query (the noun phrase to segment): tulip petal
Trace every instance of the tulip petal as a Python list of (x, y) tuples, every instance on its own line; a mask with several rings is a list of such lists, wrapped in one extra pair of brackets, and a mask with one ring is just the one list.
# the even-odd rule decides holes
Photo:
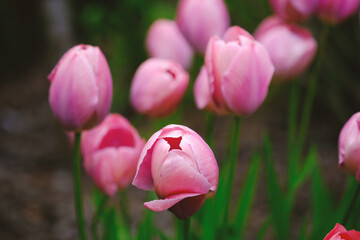
[(340, 233), (345, 232), (346, 232), (346, 229), (340, 224), (336, 223), (335, 227), (325, 236), (324, 240), (330, 240), (335, 236)]
[(164, 199), (160, 199), (147, 202), (144, 203), (144, 206), (153, 211), (163, 211), (168, 209), (177, 203), (184, 199), (189, 197), (193, 197), (201, 195), (201, 193), (179, 193), (181, 194), (176, 194), (169, 196), (168, 197)]
[(207, 72), (205, 66), (203, 66), (198, 76), (195, 81), (194, 88), (194, 96), (196, 105), (199, 109), (203, 109), (204, 108), (208, 105), (211, 100), (211, 93)]

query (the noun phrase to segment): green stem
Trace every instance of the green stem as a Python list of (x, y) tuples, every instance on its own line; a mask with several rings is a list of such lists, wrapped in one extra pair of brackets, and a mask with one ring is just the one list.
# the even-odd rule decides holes
[(78, 228), (80, 240), (86, 240), (86, 236), (85, 223), (83, 209), (83, 202), (81, 184), (81, 167), (80, 148), (81, 136), (81, 132), (75, 132), (74, 146), (73, 153), (73, 180), (74, 190), (75, 206), (77, 221)]
[(99, 205), (98, 205), (94, 216), (92, 220), (91, 226), (91, 230), (92, 238), (93, 240), (97, 240), (98, 238), (98, 234), (97, 229), (98, 231), (98, 225), (100, 218), (103, 213), (105, 206), (108, 200), (108, 196), (104, 194), (101, 194), (101, 197)]
[(120, 191), (120, 199), (121, 197), (120, 203), (120, 207), (122, 218), (124, 222), (124, 223), (129, 230), (131, 226), (131, 220), (129, 212), (128, 199), (127, 192), (125, 190), (121, 190), (123, 191)]
[(210, 147), (211, 149), (213, 146), (214, 131), (214, 127), (216, 116), (214, 114), (210, 113), (206, 113), (205, 117), (206, 121), (206, 126), (205, 139), (207, 143)]
[(184, 221), (183, 226), (184, 236), (184, 240), (190, 240), (190, 218), (183, 220)]
[(352, 211), (353, 213), (353, 209), (357, 199), (360, 194), (360, 185), (359, 183), (356, 189), (350, 204), (349, 205), (346, 213), (342, 222), (343, 223), (341, 224), (346, 226), (346, 224), (350, 217), (351, 213)]

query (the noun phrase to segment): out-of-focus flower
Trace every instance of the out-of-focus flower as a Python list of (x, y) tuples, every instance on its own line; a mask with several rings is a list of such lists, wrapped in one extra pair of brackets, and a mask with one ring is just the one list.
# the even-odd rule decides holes
[(342, 129), (340, 133), (338, 146), (339, 148), (339, 165), (341, 168), (355, 176), (360, 183), (360, 111), (351, 117), (346, 123)]
[(84, 131), (83, 134), (81, 144), (82, 151), (84, 158), (84, 165), (87, 172), (93, 179), (98, 186), (100, 188), (107, 194), (111, 196), (115, 194), (118, 189), (122, 189), (130, 184), (135, 174), (138, 161), (140, 154), (145, 142), (139, 135), (134, 127), (129, 122), (129, 121), (119, 114), (109, 114), (98, 126), (88, 131)]
[(271, 61), (268, 53), (264, 46), (258, 42), (246, 31), (238, 26), (234, 26), (227, 30), (222, 39), (216, 36), (212, 37), (209, 42), (205, 56), (205, 68), (202, 69), (196, 81), (194, 89), (195, 100), (199, 109), (206, 108), (218, 114), (234, 113), (238, 115), (248, 115), (254, 112), (261, 104), (264, 100), (267, 94), (269, 85), (274, 72), (274, 67)]
[(168, 125), (154, 134), (147, 142), (141, 154), (133, 184), (137, 187), (144, 190), (150, 190), (154, 188), (157, 195), (160, 199), (151, 201), (144, 204), (148, 209), (155, 211), (160, 211), (169, 210), (181, 219), (185, 219), (193, 215), (202, 205), (206, 197), (212, 197), (217, 189), (219, 169), (215, 158), (210, 148), (198, 134), (187, 127), (179, 125)]
[(104, 119), (110, 108), (112, 97), (112, 81), (110, 69), (104, 56), (99, 47), (92, 47), (94, 46), (80, 44), (67, 51), (59, 61), (48, 77), (51, 83), (49, 93), (49, 101), (54, 114), (63, 126), (66, 131), (78, 131), (92, 128)]
[(146, 42), (146, 46), (149, 53), (150, 57), (158, 58), (162, 58), (172, 60), (181, 64), (185, 68), (189, 68), (192, 62), (193, 54), (193, 50), (190, 45), (180, 31), (177, 26), (176, 22), (170, 20), (160, 19), (152, 24), (147, 34)]
[(360, 0), (319, 0), (318, 8), (317, 11), (320, 18), (325, 21), (334, 24), (338, 23), (344, 20), (356, 12), (359, 7), (360, 4)]
[(151, 58), (140, 65), (136, 72), (132, 82), (130, 96), (132, 105), (138, 112), (146, 114), (152, 117), (162, 117), (168, 115), (175, 109), (185, 93), (189, 80), (189, 75), (179, 64), (170, 60)]
[(272, 61), (275, 67), (274, 80), (285, 80), (293, 78), (304, 72), (313, 60), (317, 49), (317, 43), (310, 31), (293, 23), (286, 22), (275, 16), (266, 19), (260, 24), (255, 33), (254, 36), (259, 42), (263, 44), (268, 51)]
[(226, 30), (229, 26), (230, 22), (230, 17), (226, 5), (223, 0), (180, 0), (177, 10), (177, 15), (176, 20), (180, 30), (196, 50), (202, 53), (205, 51), (208, 41), (213, 35), (221, 36)]
[(324, 240), (359, 240), (360, 238), (360, 232), (353, 230), (347, 231), (342, 225), (337, 223), (333, 229), (325, 236)]
[(295, 21), (301, 21), (308, 18), (316, 9), (319, 0), (269, 0), (270, 3), (276, 14), (280, 17), (286, 20)]

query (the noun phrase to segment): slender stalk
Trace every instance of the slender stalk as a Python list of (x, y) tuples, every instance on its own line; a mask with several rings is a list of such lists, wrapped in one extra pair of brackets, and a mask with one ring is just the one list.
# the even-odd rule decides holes
[(183, 224), (184, 240), (190, 240), (190, 218), (183, 220), (184, 221)]
[(356, 203), (358, 196), (359, 198), (360, 192), (360, 185), (359, 183), (356, 189), (350, 204), (349, 205), (349, 206), (345, 215), (343, 219), (342, 224), (346, 226), (346, 224), (350, 217), (351, 213), (353, 210), (354, 206)]
[(206, 126), (205, 139), (207, 143), (210, 147), (211, 149), (213, 146), (214, 128), (214, 126), (216, 117), (215, 115), (211, 113), (207, 113), (205, 117), (206, 121)]
[(100, 218), (103, 213), (105, 207), (108, 200), (108, 196), (104, 194), (102, 194), (101, 197), (99, 205), (98, 205), (94, 216), (92, 220), (91, 226), (91, 230), (92, 238), (93, 240), (97, 240), (98, 238), (98, 225)]
[(80, 240), (86, 240), (86, 236), (85, 223), (83, 209), (83, 202), (81, 184), (81, 169), (80, 148), (81, 136), (81, 132), (75, 132), (74, 146), (73, 153), (73, 177), (75, 208), (76, 212), (77, 222)]

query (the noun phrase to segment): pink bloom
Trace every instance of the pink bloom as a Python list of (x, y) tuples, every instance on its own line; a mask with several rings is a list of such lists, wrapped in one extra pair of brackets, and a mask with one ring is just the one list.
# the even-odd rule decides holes
[(325, 21), (334, 24), (338, 23), (344, 20), (356, 12), (359, 7), (360, 1), (360, 0), (319, 0), (319, 3), (317, 11), (320, 18)]
[(119, 114), (109, 114), (100, 124), (91, 130), (83, 132), (81, 144), (82, 151), (84, 158), (84, 165), (87, 172), (94, 180), (97, 185), (107, 194), (111, 196), (115, 194), (118, 189), (122, 189), (130, 184), (135, 174), (138, 161), (140, 154), (145, 142), (139, 135), (134, 127), (129, 122), (129, 121)]
[(59, 61), (48, 77), (51, 83), (49, 94), (49, 101), (54, 114), (63, 126), (66, 131), (78, 131), (92, 128), (104, 119), (110, 108), (112, 97), (112, 80), (109, 67), (105, 58), (99, 47), (95, 47), (88, 45), (84, 45), (80, 44), (67, 51)]
[(275, 72), (274, 76), (277, 81), (285, 80), (293, 78), (304, 72), (311, 63), (314, 58), (317, 48), (317, 44), (310, 31), (295, 24), (286, 22), (275, 16), (265, 19), (259, 26), (254, 35), (257, 40), (265, 46), (269, 53), (272, 61), (275, 67)]
[(286, 20), (295, 21), (301, 21), (307, 18), (315, 11), (317, 6), (318, 0), (269, 0), (270, 3), (276, 14), (280, 17)]
[(333, 229), (325, 236), (324, 240), (356, 240), (360, 239), (360, 232), (353, 230), (347, 231), (342, 225), (337, 223)]
[(338, 146), (339, 148), (339, 165), (341, 168), (355, 176), (360, 183), (360, 111), (351, 117), (346, 123), (342, 129), (340, 133)]
[(267, 51), (259, 42), (255, 41), (251, 35), (243, 29), (235, 25), (227, 30), (222, 39), (216, 36), (212, 37), (209, 42), (205, 56), (205, 68), (202, 69), (196, 81), (194, 89), (195, 100), (200, 110), (205, 107), (218, 114), (233, 113), (240, 115), (248, 115), (254, 112), (261, 104), (264, 100), (267, 94), (269, 85), (274, 71), (274, 67)]
[(148, 32), (146, 40), (146, 47), (149, 53), (150, 57), (161, 58), (172, 60), (181, 64), (185, 68), (189, 68), (192, 62), (193, 55), (193, 51), (191, 47), (187, 41), (178, 28), (176, 22), (169, 20), (161, 19), (154, 22), (151, 26)]
[(185, 219), (193, 215), (202, 205), (206, 197), (212, 197), (217, 189), (219, 169), (213, 153), (209, 147), (197, 133), (187, 127), (179, 125), (168, 125), (154, 134), (147, 142), (141, 154), (133, 184), (137, 187), (144, 190), (150, 190), (154, 188), (157, 195), (160, 199), (151, 201), (144, 204), (148, 209), (155, 211), (163, 211), (168, 209), (181, 219)]
[(226, 6), (223, 0), (180, 0), (177, 10), (177, 15), (176, 20), (180, 30), (188, 40), (195, 49), (200, 52), (204, 52), (206, 48), (209, 39), (214, 35), (221, 36), (226, 30), (229, 26), (230, 20), (229, 14)]
[(130, 96), (132, 105), (138, 112), (146, 114), (153, 117), (162, 117), (169, 114), (174, 111), (184, 94), (189, 81), (189, 75), (178, 63), (168, 60), (162, 59), (150, 58), (140, 65), (136, 72), (132, 82)]

